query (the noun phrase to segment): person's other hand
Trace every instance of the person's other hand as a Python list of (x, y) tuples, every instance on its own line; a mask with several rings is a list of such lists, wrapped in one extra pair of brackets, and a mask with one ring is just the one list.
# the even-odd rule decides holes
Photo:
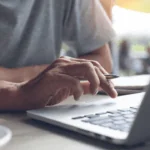
[[(117, 95), (117, 93), (113, 86), (113, 85), (110, 81), (105, 78), (104, 74), (108, 74), (107, 73), (104, 69), (98, 62), (94, 61), (86, 60), (82, 59), (78, 59), (67, 57), (61, 57), (52, 63), (49, 70), (48, 70), (40, 80), (38, 80), (38, 76), (32, 80), (29, 81), (25, 83), (21, 86), (20, 94), (25, 100), (29, 107), (29, 109), (32, 108), (38, 108), (43, 107), (47, 105), (52, 105), (60, 103), (62, 101), (68, 97), (68, 96), (73, 95), (75, 100), (79, 99), (81, 95), (89, 93), (90, 94), (95, 94), (101, 89), (103, 89), (110, 97), (115, 98)], [(86, 80), (83, 82), (81, 81)]]

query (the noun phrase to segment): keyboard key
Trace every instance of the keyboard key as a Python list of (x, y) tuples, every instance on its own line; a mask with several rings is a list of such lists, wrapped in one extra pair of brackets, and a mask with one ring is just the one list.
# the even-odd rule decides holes
[(127, 124), (120, 126), (119, 130), (121, 131), (125, 131), (125, 132), (129, 131), (129, 130), (131, 126), (131, 124)]
[(132, 112), (135, 112), (136, 114), (137, 110), (137, 109), (130, 108), (131, 113)]
[(122, 115), (119, 113), (114, 113), (116, 114), (112, 114), (108, 116), (113, 118), (114, 117), (118, 117)]
[(130, 128), (131, 126), (130, 122), (129, 124), (126, 124), (120, 125), (120, 129), (126, 128)]
[(95, 117), (89, 119), (87, 120), (91, 122), (94, 121), (101, 120), (99, 116)]
[(139, 108), (135, 107), (130, 107), (130, 109), (134, 109), (137, 110)]
[(135, 110), (129, 110), (134, 114), (136, 114), (138, 112)]
[(81, 119), (85, 118), (83, 117), (85, 116), (78, 116), (76, 117), (71, 118), (74, 120)]
[(109, 119), (106, 120), (102, 120), (92, 121), (90, 123), (95, 125), (99, 125), (107, 123), (111, 123), (113, 121)]
[(109, 128), (116, 130), (120, 130), (120, 126), (118, 125), (114, 125)]
[(86, 119), (87, 120), (81, 120), (81, 121), (86, 123), (90, 123), (90, 121)]
[(126, 118), (129, 118), (134, 119), (135, 115), (133, 114), (128, 114), (123, 116)]
[(129, 118), (125, 120), (127, 121), (125, 122), (132, 123), (134, 119), (133, 118)]
[(93, 121), (91, 120), (102, 120), (109, 119), (109, 116), (106, 114), (100, 116), (96, 115), (96, 116), (89, 119), (89, 120)]
[(130, 127), (130, 125), (126, 125), (128, 124), (124, 125), (114, 125), (111, 127), (109, 128), (116, 130), (125, 131), (125, 132), (129, 131)]
[(82, 119), (81, 121), (85, 123), (90, 123), (90, 124), (104, 127), (113, 129), (114, 130), (119, 130), (124, 132), (128, 132), (131, 126), (135, 116), (136, 112), (136, 108), (132, 108), (128, 109), (124, 109), (115, 111), (102, 112), (100, 113), (91, 114), (83, 116), (74, 117), (73, 119)]
[(121, 125), (126, 123), (126, 121), (124, 120), (118, 120), (120, 121), (115, 121), (114, 124), (117, 125)]
[(106, 112), (103, 112), (99, 113), (94, 114), (96, 115), (103, 115), (108, 113)]
[(110, 122), (110, 123), (99, 124), (99, 126), (110, 128), (113, 126), (113, 123)]
[(129, 115), (133, 113), (130, 111), (122, 111), (124, 112), (119, 112), (123, 115)]
[(109, 114), (107, 113), (105, 114), (103, 114), (99, 116), (101, 119), (104, 119), (109, 117)]
[(130, 108), (126, 108), (122, 109), (118, 109), (119, 112), (125, 112), (130, 111)]
[(102, 123), (99, 121), (95, 121), (91, 122), (88, 122), (93, 125), (98, 125)]
[(120, 116), (112, 118), (114, 121), (120, 120), (124, 120), (124, 117), (123, 116)]
[(107, 113), (114, 114), (118, 113), (117, 112), (116, 110), (114, 111), (107, 111)]
[(88, 114), (90, 115), (86, 115), (83, 117), (91, 118), (97, 116), (94, 114)]

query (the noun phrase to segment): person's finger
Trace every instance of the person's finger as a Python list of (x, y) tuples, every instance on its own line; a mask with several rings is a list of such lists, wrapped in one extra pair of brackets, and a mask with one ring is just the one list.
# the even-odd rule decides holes
[(66, 56), (63, 56), (59, 57), (56, 61), (55, 59), (54, 64), (61, 63), (70, 63), (71, 61), (70, 57)]
[(69, 88), (70, 90), (70, 91), (74, 97), (75, 100), (78, 100), (83, 93), (83, 89), (82, 88), (79, 80), (78, 79), (65, 74), (60, 74), (56, 76), (57, 80), (57, 87), (54, 88), (58, 89), (57, 88), (61, 89), (64, 88)]
[(72, 61), (79, 62), (89, 62), (93, 64), (95, 66), (100, 69), (100, 71), (104, 74), (108, 74), (108, 72), (101, 66), (99, 62), (93, 60), (81, 59), (68, 57), (68, 59), (66, 56), (67, 59)]
[(49, 65), (40, 73), (35, 77), (33, 79), (29, 80), (27, 84), (25, 84), (27, 85), (23, 87), (25, 88), (26, 87), (33, 86), (43, 78), (48, 71), (57, 66), (58, 66), (58, 64), (64, 65), (62, 64), (70, 63), (71, 61), (69, 57), (68, 58), (66, 57), (61, 57), (59, 58), (53, 62), (53, 63)]
[(113, 98), (117, 97), (118, 93), (117, 95), (117, 92), (114, 87), (110, 80), (107, 80), (105, 76), (98, 70), (100, 69), (96, 69), (96, 71), (100, 79), (100, 86), (109, 96)]
[[(91, 94), (90, 85), (89, 81), (80, 81), (82, 87), (84, 92), (84, 96), (86, 94)], [(99, 87), (98, 90), (99, 91), (101, 91), (103, 89)]]
[(50, 106), (51, 105), (55, 105), (61, 102), (66, 99), (66, 98), (70, 96), (70, 92), (69, 88), (62, 88), (64, 89), (60, 89), (53, 97), (50, 97), (50, 99), (47, 105)]
[(68, 65), (65, 67), (64, 68), (64, 73), (69, 74), (67, 75), (73, 76), (79, 79), (81, 78), (85, 80), (88, 80), (90, 83), (90, 89), (92, 94), (96, 94), (98, 91), (99, 85), (100, 83), (99, 78), (96, 72), (94, 67), (91, 63), (87, 62), (82, 62), (84, 63), (80, 62), (82, 63), (76, 63)]

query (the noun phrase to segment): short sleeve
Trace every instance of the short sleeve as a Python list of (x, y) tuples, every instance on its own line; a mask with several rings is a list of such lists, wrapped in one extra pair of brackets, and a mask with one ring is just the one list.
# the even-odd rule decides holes
[(65, 42), (75, 50), (78, 56), (86, 54), (102, 46), (106, 43), (110, 41), (115, 35), (115, 33), (112, 27), (111, 21), (108, 18), (99, 0), (70, 0), (67, 4), (67, 8), (65, 9), (65, 13), (63, 31), (63, 38), (64, 42)]

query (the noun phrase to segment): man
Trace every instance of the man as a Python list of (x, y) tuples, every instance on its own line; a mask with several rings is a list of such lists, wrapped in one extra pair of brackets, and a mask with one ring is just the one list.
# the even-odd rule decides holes
[[(1, 49), (0, 62), (1, 67), (0, 70), (0, 110), (23, 110), (43, 107), (47, 105), (51, 105), (56, 104), (63, 100), (70, 95), (74, 95), (74, 99), (78, 99), (82, 94), (89, 93), (96, 94), (100, 86), (112, 97), (116, 97), (116, 92), (111, 82), (108, 82), (104, 76), (107, 72), (111, 72), (111, 59), (109, 49), (106, 43), (115, 35), (111, 27), (111, 24), (98, 0), (25, 0), (9, 0), (5, 1), (0, 1), (0, 51)], [(77, 57), (85, 59), (62, 58), (56, 59), (59, 57), (62, 40), (70, 46), (76, 51)], [(41, 78), (38, 74), (46, 68), (51, 64), (46, 73)], [(89, 82), (80, 83), (80, 79), (88, 80)]]

